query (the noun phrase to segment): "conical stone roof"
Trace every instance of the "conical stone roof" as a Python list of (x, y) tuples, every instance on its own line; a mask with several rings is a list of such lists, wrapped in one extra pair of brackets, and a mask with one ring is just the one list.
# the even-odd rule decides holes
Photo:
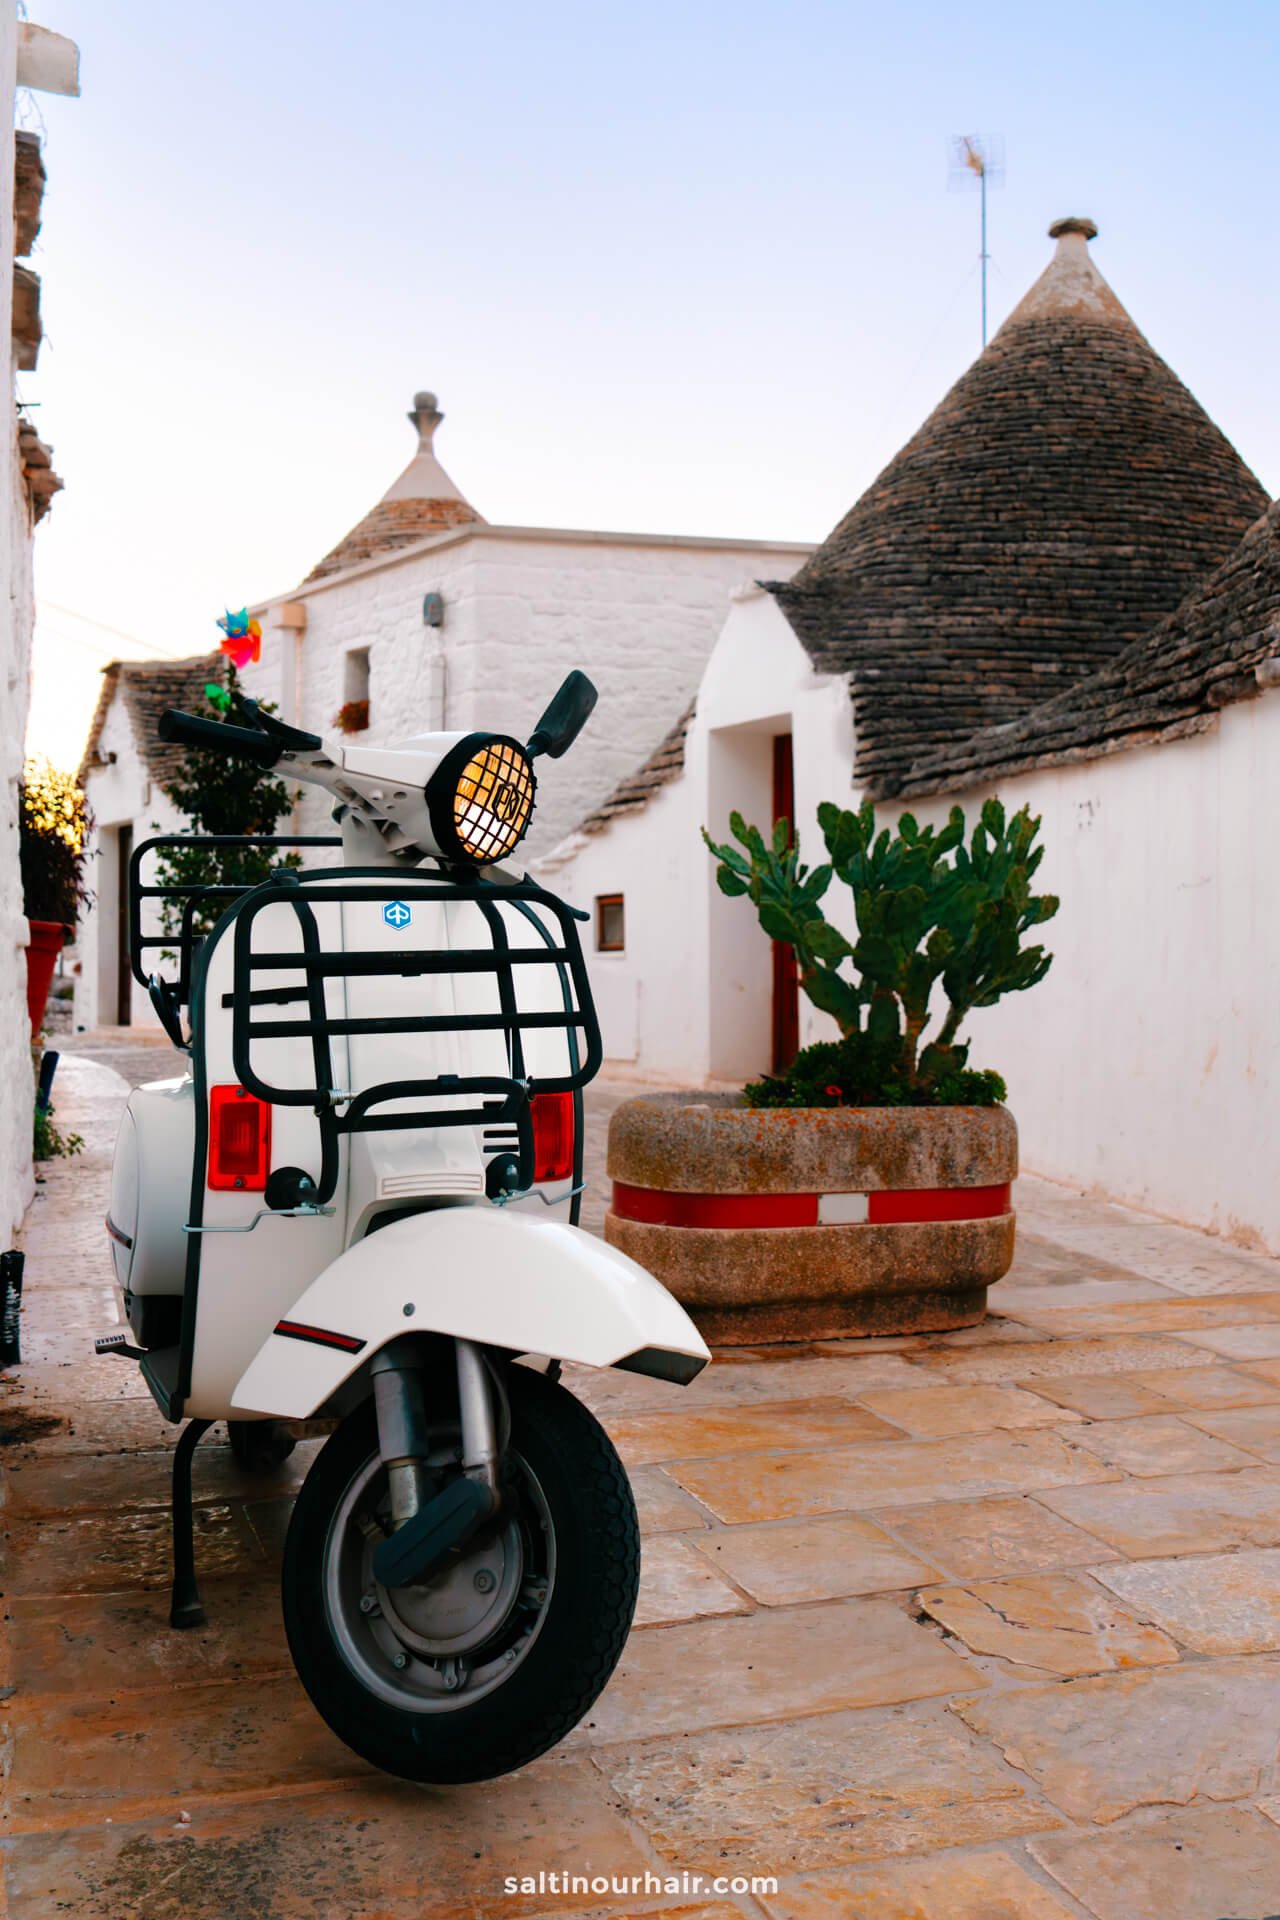
[(1089, 256), (1093, 222), (1068, 218), (1049, 230), (1058, 243), (1053, 260), (981, 355), (795, 577), (771, 588), (817, 667), (851, 677), (857, 734), (856, 775), (872, 795), (892, 796), (914, 762), (987, 726), (1004, 724), (1107, 662), (1176, 607), (1195, 584), (1224, 559), (1268, 503), (1264, 488), (1135, 325)]
[(408, 417), (418, 431), (418, 449), (407, 467), (370, 512), (310, 571), (305, 584), (336, 574), (375, 557), (415, 543), (447, 528), (468, 523), (484, 524), (483, 517), (467, 502), (434, 454), (434, 435), (443, 418), (434, 393), (420, 392)]
[(985, 729), (935, 755), (918, 761), (900, 787), (904, 796), (989, 786), (1033, 768), (1061, 765), (1178, 739), (1213, 728), (1222, 710), (1280, 685), (1280, 500), (1252, 526), (1224, 563), (1205, 579), (1173, 613), (1116, 656), (1107, 666), (1007, 725)]

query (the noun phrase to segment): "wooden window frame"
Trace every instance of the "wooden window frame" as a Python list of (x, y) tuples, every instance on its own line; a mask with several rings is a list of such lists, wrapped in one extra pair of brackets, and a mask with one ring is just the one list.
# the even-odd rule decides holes
[[(625, 895), (620, 892), (595, 897), (595, 921), (596, 951), (604, 953), (620, 953), (625, 951)], [(607, 942), (604, 937), (604, 924), (605, 910), (615, 907), (620, 910), (623, 922), (623, 935), (620, 940)]]

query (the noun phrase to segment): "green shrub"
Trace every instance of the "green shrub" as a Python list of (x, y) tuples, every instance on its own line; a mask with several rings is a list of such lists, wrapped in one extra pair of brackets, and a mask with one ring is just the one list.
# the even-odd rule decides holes
[(81, 906), (93, 900), (84, 878), (92, 822), (84, 793), (74, 775), (54, 768), (48, 760), (26, 760), (19, 790), (19, 848), (24, 914), (32, 920), (75, 926)]
[[(921, 827), (910, 813), (902, 814), (896, 832), (877, 830), (871, 801), (852, 811), (825, 804), (817, 810), (829, 860), (813, 870), (802, 865), (787, 821), (776, 823), (771, 842), (735, 812), (729, 822), (737, 847), (703, 838), (717, 861), (717, 880), (724, 894), (751, 898), (765, 934), (793, 948), (801, 987), (813, 1004), (836, 1019), (842, 1038), (804, 1049), (785, 1075), (753, 1083), (745, 1090), (749, 1104), (760, 1106), (993, 1104), (1005, 1097), (1005, 1083), (994, 1071), (971, 1069), (959, 1029), (971, 1011), (1039, 983), (1053, 958), (1039, 944), (1023, 945), (1024, 936), (1058, 912), (1058, 899), (1031, 891), (1044, 849), (1035, 843), (1040, 823), (1025, 807), (1010, 817), (995, 798), (985, 802), (967, 845), (963, 810), (953, 807), (945, 828)], [(821, 906), (834, 877), (853, 895), (845, 932), (825, 916)], [(928, 1032), (934, 988), (940, 985), (946, 1008), (935, 1031)]]
[[(167, 785), (167, 794), (188, 817), (191, 832), (200, 835), (271, 835), (290, 809), (293, 797), (281, 779), (251, 762), (193, 748), (184, 758), (180, 771)], [(301, 866), (298, 853), (283, 854), (271, 848), (235, 847), (213, 848), (179, 844), (166, 848), (156, 857), (155, 882), (164, 887), (191, 885), (257, 886), (279, 868)], [(227, 661), (225, 688), (215, 682), (205, 688), (207, 717), (235, 725), (240, 721), (231, 702), (239, 687), (235, 666)], [(196, 935), (207, 934), (230, 902), (226, 896), (200, 903), (191, 919)], [(159, 903), (161, 932), (176, 935), (183, 924), (183, 900), (170, 898)], [(275, 712), (273, 703), (261, 702), (264, 712)]]
[(83, 1151), (84, 1139), (76, 1133), (62, 1134), (54, 1121), (52, 1105), (42, 1109), (38, 1105), (34, 1111), (33, 1126), (33, 1157), (37, 1162), (57, 1157), (70, 1157)]

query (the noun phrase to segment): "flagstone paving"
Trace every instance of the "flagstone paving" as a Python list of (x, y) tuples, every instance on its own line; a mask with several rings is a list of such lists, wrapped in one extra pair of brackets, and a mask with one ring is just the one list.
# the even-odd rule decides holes
[(1187, 1412), (1184, 1416), (1191, 1425), (1244, 1449), (1269, 1462), (1280, 1462), (1280, 1403), (1223, 1410), (1216, 1413)]
[[(607, 1920), (1065, 1920), (1262, 1920), (1280, 1907), (1280, 1262), (1038, 1181), (1019, 1182), (1019, 1252), (984, 1324), (958, 1334), (727, 1352), (687, 1391), (624, 1374), (567, 1373), (616, 1438), (636, 1489), (645, 1553), (637, 1624), (613, 1682), (563, 1748), (514, 1776), (470, 1788), (421, 1790), (377, 1776), (331, 1737), (293, 1678), (278, 1612), (278, 1558), (292, 1496), (319, 1443), (305, 1441), (275, 1478), (243, 1475), (217, 1431), (196, 1454), (197, 1540), (209, 1624), (184, 1636), (166, 1628), (168, 1458), (174, 1440), (132, 1368), (84, 1354), (117, 1315), (102, 1231), (111, 1143), (126, 1082), (172, 1071), (165, 1048), (120, 1034), (70, 1041), (56, 1087), (59, 1121), (87, 1136), (84, 1156), (49, 1168), (28, 1222), (24, 1362), (0, 1388), (6, 1635), (0, 1679), (9, 1760), (4, 1871), (13, 1920), (498, 1920)], [(597, 1136), (588, 1153), (589, 1226), (601, 1219), (603, 1163)], [(597, 1121), (629, 1090), (616, 1082), (592, 1096)]]
[[(928, 1587), (919, 1594), (922, 1607), (974, 1652), (988, 1654), (1023, 1667), (1037, 1668), (1066, 1677), (1179, 1660), (1178, 1648), (1166, 1634), (1135, 1617), (1086, 1574), (1051, 1574), (958, 1587)], [(1123, 1596), (1127, 1590), (1122, 1585), (1115, 1590)]]
[(1117, 1597), (1169, 1632), (1188, 1650), (1206, 1654), (1234, 1654), (1280, 1650), (1280, 1550), (1263, 1550), (1099, 1567), (1097, 1577)]
[(875, 1521), (956, 1579), (978, 1579), (1093, 1564), (1120, 1557), (1096, 1537), (1062, 1520), (1028, 1495), (879, 1510)]
[(1280, 1911), (1280, 1830), (1246, 1808), (1214, 1809), (1208, 1807), (1181, 1814), (1168, 1814), (1134, 1822), (1126, 1830), (1112, 1830), (1099, 1836), (1079, 1832), (1032, 1838), (1031, 1855), (1098, 1920), (1254, 1920), (1258, 1915), (1273, 1920)]

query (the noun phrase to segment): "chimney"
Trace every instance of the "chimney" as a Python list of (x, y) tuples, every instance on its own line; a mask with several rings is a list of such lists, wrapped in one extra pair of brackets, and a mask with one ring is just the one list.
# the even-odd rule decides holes
[(433, 392), (423, 391), (415, 394), (413, 407), (406, 417), (417, 430), (419, 437), (418, 452), (430, 454), (433, 450), (433, 436), (444, 417), (439, 409), (437, 397)]

